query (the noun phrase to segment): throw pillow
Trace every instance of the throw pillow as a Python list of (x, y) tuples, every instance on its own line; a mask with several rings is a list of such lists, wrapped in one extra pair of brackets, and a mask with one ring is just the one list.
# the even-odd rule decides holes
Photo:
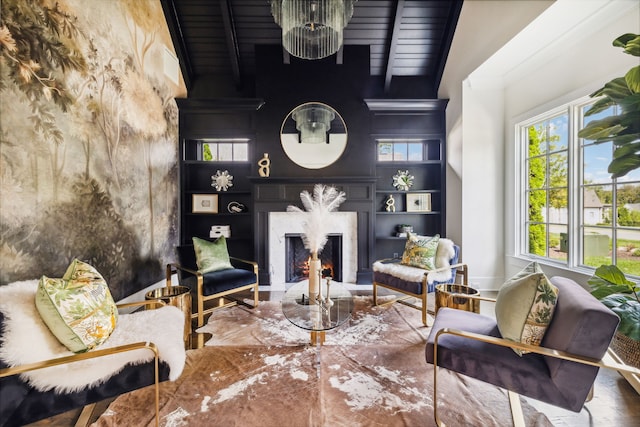
[(42, 319), (57, 339), (70, 350), (76, 353), (88, 351), (106, 341), (115, 328), (118, 316), (117, 308), (107, 285), (105, 281), (98, 271), (90, 265), (78, 260), (74, 260), (67, 270), (63, 278), (51, 278), (44, 276), (40, 279), (35, 298), (36, 307)]
[(403, 254), (401, 264), (430, 270), (435, 269), (435, 257), (440, 236), (437, 234), (434, 236), (421, 236), (413, 233), (409, 233)]
[(213, 241), (210, 241), (194, 237), (192, 239), (194, 246), (197, 267), (199, 272), (204, 274), (204, 273), (234, 268), (231, 264), (227, 248), (225, 236), (222, 236)]
[(73, 280), (96, 281), (104, 281), (103, 276), (91, 265), (78, 259), (74, 259), (65, 272), (62, 278), (66, 280)]
[[(495, 314), (498, 327), (503, 338), (514, 341), (534, 345), (539, 345), (551, 321), (557, 300), (558, 290), (547, 278), (538, 264), (533, 262), (503, 284), (499, 290), (495, 305)], [(521, 355), (527, 352), (514, 349), (517, 354)]]

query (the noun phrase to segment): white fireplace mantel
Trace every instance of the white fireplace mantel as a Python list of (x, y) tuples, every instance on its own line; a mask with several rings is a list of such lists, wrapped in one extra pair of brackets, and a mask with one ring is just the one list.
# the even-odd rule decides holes
[[(302, 212), (269, 212), (269, 269), (271, 290), (286, 290), (285, 280), (286, 258), (286, 234), (300, 234), (304, 233), (303, 224), (306, 219), (307, 214)], [(356, 283), (357, 275), (357, 241), (358, 237), (357, 226), (357, 212), (335, 212), (330, 215), (330, 233), (342, 234), (342, 283)]]

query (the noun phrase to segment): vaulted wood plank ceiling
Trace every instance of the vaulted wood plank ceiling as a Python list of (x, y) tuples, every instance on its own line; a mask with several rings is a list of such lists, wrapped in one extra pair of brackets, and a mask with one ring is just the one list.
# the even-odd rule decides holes
[[(424, 0), (420, 1), (398, 0), (360, 0), (355, 3), (353, 15), (344, 32), (344, 45), (368, 45), (370, 49), (370, 75), (383, 77), (386, 93), (394, 76), (415, 76), (429, 79), (437, 91), (462, 5), (462, 0)], [(255, 46), (261, 44), (282, 45), (281, 29), (273, 20), (269, 0), (161, 0), (178, 55), (187, 88), (199, 77), (231, 74), (237, 85), (242, 85), (255, 75)], [(341, 62), (343, 53), (341, 49), (336, 56), (336, 61)], [(283, 61), (287, 60), (285, 51)]]

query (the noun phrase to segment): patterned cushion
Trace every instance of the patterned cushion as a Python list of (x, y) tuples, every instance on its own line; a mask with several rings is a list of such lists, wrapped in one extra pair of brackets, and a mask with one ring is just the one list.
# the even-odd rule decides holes
[(233, 268), (228, 253), (225, 236), (222, 236), (213, 241), (210, 241), (194, 237), (192, 239), (194, 246), (198, 271), (204, 274), (205, 273), (229, 269)]
[(440, 236), (436, 234), (435, 236), (421, 236), (413, 233), (409, 233), (407, 239), (401, 263), (405, 265), (421, 268), (429, 270), (435, 269), (435, 257)]
[(77, 353), (87, 351), (106, 341), (116, 327), (118, 315), (117, 309), (106, 282), (97, 270), (90, 265), (78, 260), (74, 260), (67, 270), (63, 278), (50, 278), (43, 275), (39, 282), (35, 299), (36, 306), (43, 320), (56, 338), (70, 350)]
[[(495, 311), (498, 328), (503, 338), (518, 342), (534, 345), (540, 345), (548, 326), (551, 321), (557, 300), (558, 290), (547, 278), (537, 263), (533, 262), (503, 284), (498, 293), (495, 306)], [(517, 354), (521, 355), (526, 352), (513, 349)]]

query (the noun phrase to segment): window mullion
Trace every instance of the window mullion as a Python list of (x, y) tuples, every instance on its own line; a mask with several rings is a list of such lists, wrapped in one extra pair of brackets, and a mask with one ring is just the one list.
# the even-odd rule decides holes
[(582, 185), (584, 181), (583, 172), (580, 166), (583, 161), (583, 153), (578, 135), (580, 119), (580, 109), (572, 105), (569, 108), (569, 116), (571, 119), (569, 123), (568, 162), (568, 207), (569, 211), (568, 220), (568, 228), (569, 234), (567, 263), (570, 268), (578, 266), (582, 258), (581, 229), (584, 225), (582, 222), (582, 211), (581, 209), (584, 191)]

